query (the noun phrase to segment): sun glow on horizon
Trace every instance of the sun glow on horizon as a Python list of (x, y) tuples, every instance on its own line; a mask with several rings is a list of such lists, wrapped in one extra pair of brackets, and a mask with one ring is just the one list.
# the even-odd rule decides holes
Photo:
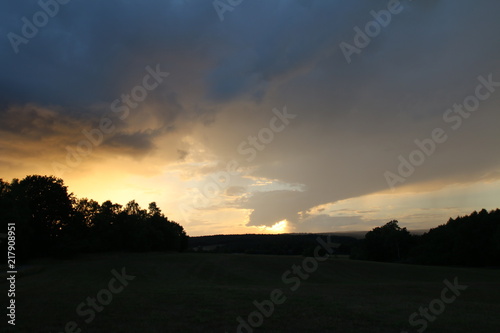
[(279, 234), (280, 233), (286, 233), (288, 229), (288, 222), (286, 219), (276, 223), (270, 227), (264, 227), (263, 230), (264, 231), (267, 233)]

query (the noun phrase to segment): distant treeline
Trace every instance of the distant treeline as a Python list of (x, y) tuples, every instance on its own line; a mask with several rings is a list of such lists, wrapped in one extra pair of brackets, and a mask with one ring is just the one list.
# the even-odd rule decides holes
[(145, 211), (133, 200), (123, 206), (107, 200), (101, 204), (88, 198), (78, 199), (68, 192), (62, 179), (49, 176), (32, 175), (21, 180), (15, 179), (9, 183), (0, 179), (0, 220), (3, 225), (3, 230), (7, 230), (7, 223), (16, 223), (16, 254), (18, 259), (25, 259), (38, 256), (46, 256), (69, 257), (76, 253), (126, 250), (127, 251), (181, 251), (187, 248), (188, 238), (182, 226), (175, 222), (168, 220), (153, 201)]
[[(216, 235), (210, 236), (190, 237), (189, 242), (189, 248), (194, 251), (201, 252), (235, 253), (258, 254), (293, 255), (312, 255), (318, 244), (317, 238), (322, 237), (324, 241), (327, 241), (327, 236), (321, 236), (317, 234), (278, 234), (274, 235), (266, 234), (244, 234), (242, 235)], [(333, 235), (328, 237), (328, 241), (335, 244), (336, 249), (335, 254), (349, 254), (351, 246), (354, 246), (357, 242), (356, 238), (344, 236), (335, 236)]]
[(400, 228), (397, 221), (390, 221), (382, 227), (378, 227), (367, 233), (364, 239), (352, 249), (351, 258), (357, 259), (392, 262), (403, 262), (433, 265), (482, 266), (500, 266), (500, 209), (489, 212), (483, 209), (479, 213), (475, 211), (468, 216), (458, 217), (454, 219), (450, 218), (447, 223), (432, 229), (420, 236), (412, 235), (404, 228)]
[(351, 259), (391, 262), (398, 262), (433, 265), (480, 266), (500, 266), (500, 209), (489, 212), (483, 209), (479, 212), (474, 212), (467, 216), (452, 218), (445, 224), (432, 229), (422, 235), (411, 234), (406, 228), (401, 228), (396, 220), (391, 221), (368, 232), (362, 240), (346, 236), (311, 234), (295, 234), (261, 235), (254, 234), (238, 235), (221, 235), (194, 237), (189, 237), (189, 249), (198, 252), (236, 253), (259, 254), (300, 255), (311, 256), (318, 243), (316, 238), (320, 237), (324, 240), (336, 244), (334, 254), (349, 255)]

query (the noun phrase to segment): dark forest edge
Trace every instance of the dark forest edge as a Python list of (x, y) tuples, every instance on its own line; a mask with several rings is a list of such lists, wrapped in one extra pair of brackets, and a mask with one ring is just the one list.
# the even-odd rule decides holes
[(483, 209), (479, 212), (475, 211), (468, 215), (449, 219), (447, 223), (432, 229), (420, 236), (411, 234), (404, 228), (399, 227), (398, 221), (394, 220), (367, 233), (357, 246), (352, 249), (351, 258), (356, 259), (389, 262), (403, 262), (430, 265), (450, 265), (455, 266), (500, 267), (500, 210), (496, 209), (489, 212)]
[[(187, 248), (188, 237), (182, 226), (166, 217), (154, 202), (150, 203), (147, 210), (143, 209), (133, 199), (124, 206), (108, 201), (102, 203), (86, 198), (79, 199), (69, 192), (62, 179), (51, 176), (30, 175), (21, 180), (14, 179), (9, 183), (0, 179), (0, 220), (3, 225), (3, 230), (7, 230), (7, 223), (16, 223), (16, 250), (17, 259), (23, 261), (30, 258), (48, 256), (60, 258), (70, 258), (79, 253), (85, 253), (115, 251), (182, 251)], [(2, 247), (7, 245), (2, 241)]]

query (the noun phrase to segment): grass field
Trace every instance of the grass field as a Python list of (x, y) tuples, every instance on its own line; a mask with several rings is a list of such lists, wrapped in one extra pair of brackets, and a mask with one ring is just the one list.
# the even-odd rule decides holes
[[(82, 256), (72, 261), (41, 260), (30, 263), (37, 269), (18, 278), (16, 288), (16, 327), (7, 327), (5, 314), (0, 327), (0, 331), (15, 332), (64, 332), (66, 323), (73, 320), (83, 332), (237, 332), (237, 317), (247, 318), (256, 308), (253, 302), (269, 299), (271, 290), (282, 289), (286, 298), (283, 304), (275, 305), (274, 312), (254, 332), (396, 332), (415, 332), (418, 327), (409, 325), (409, 316), (423, 306), (428, 307), (431, 301), (441, 297), (445, 278), (452, 282), (456, 276), (459, 282), (468, 286), (454, 302), (447, 304), (443, 312), (431, 322), (425, 332), (500, 332), (500, 270), (418, 266), (331, 259), (321, 263), (308, 279), (300, 279), (300, 285), (294, 292), (289, 289), (298, 281), (285, 283), (281, 276), (295, 264), (300, 265), (305, 257), (284, 256), (209, 254), (125, 253)], [(129, 275), (135, 276), (121, 292), (115, 294), (89, 324), (84, 322), (90, 316), (79, 316), (76, 312), (77, 306), (89, 297), (94, 297), (102, 289), (108, 289), (108, 283), (113, 278), (112, 269), (120, 272), (123, 266)], [(6, 293), (7, 284), (3, 281), (0, 285)]]

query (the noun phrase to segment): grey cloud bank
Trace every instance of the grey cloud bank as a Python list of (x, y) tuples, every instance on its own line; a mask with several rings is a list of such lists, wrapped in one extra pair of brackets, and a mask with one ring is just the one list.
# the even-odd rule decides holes
[[(237, 207), (252, 210), (249, 225), (271, 225), (284, 219), (301, 228), (299, 213), (318, 205), (385, 190), (388, 185), (382, 173), (393, 169), (398, 156), (415, 150), (414, 138), (423, 138), (442, 123), (443, 111), (470, 94), (476, 88), (472, 78), (487, 72), (498, 78), (500, 43), (498, 37), (500, 4), (492, 1), (400, 1), (405, 10), (399, 14), (394, 6), (391, 21), (364, 49), (352, 44), (355, 26), (362, 28), (375, 17), (370, 12), (388, 9), (388, 1), (244, 1), (225, 13), (222, 23), (211, 1), (112, 1), (103, 2), (71, 1), (63, 6), (61, 0), (59, 10), (29, 41), (18, 45), (19, 53), (13, 52), (9, 31), (22, 36), (22, 16), (30, 19), (40, 8), (37, 1), (5, 1), (0, 6), (2, 41), (1, 47), (0, 144), (4, 147), (2, 165), (7, 171), (31, 164), (20, 157), (33, 153), (46, 159), (38, 163), (50, 166), (53, 160), (63, 158), (64, 147), (77, 143), (75, 136), (85, 128), (94, 128), (116, 98), (136, 85), (147, 65), (161, 63), (172, 77), (152, 91), (127, 120), (119, 124), (102, 147), (107, 156), (122, 154), (145, 159), (152, 154), (167, 154), (163, 164), (177, 163), (179, 150), (185, 159), (194, 154), (194, 147), (181, 141), (187, 134), (206, 144), (208, 149), (223, 161), (239, 156), (235, 148), (245, 136), (269, 122), (269, 110), (278, 105), (286, 105), (301, 115), (247, 166), (250, 176), (302, 185), (302, 191), (281, 190), (256, 191)], [(462, 182), (464, 173), (469, 183), (496, 173), (500, 158), (483, 152), (494, 151), (500, 142), (497, 134), (499, 95), (494, 94), (481, 104), (481, 108), (440, 146), (445, 153), (435, 153), (404, 184), (409, 185), (439, 180), (450, 183)], [(348, 64), (339, 45), (343, 40), (362, 51), (351, 55), (352, 62)], [(53, 143), (53, 148), (37, 146), (40, 138)], [(225, 118), (242, 119), (228, 125)], [(322, 225), (328, 218), (322, 215)]]

